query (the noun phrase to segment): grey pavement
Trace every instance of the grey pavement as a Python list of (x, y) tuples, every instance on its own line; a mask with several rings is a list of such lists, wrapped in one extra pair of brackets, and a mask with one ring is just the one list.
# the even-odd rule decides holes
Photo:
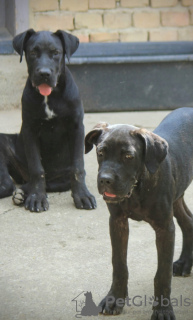
[[(40, 213), (31, 213), (22, 208), (14, 206), (10, 197), (0, 201), (0, 320), (71, 320), (76, 319), (76, 315), (80, 315), (81, 306), (84, 301), (84, 291), (92, 292), (94, 302), (98, 304), (108, 291), (111, 284), (112, 269), (111, 262), (111, 248), (108, 227), (109, 213), (102, 198), (98, 193), (96, 184), (97, 166), (95, 149), (84, 157), (87, 174), (87, 184), (90, 190), (96, 197), (98, 205), (96, 210), (88, 211), (75, 209), (70, 192), (49, 194), (50, 208), (48, 212)], [(123, 314), (115, 319), (149, 320), (151, 315), (151, 306), (149, 302), (145, 303), (145, 297), (148, 301), (153, 295), (153, 279), (156, 271), (157, 259), (154, 232), (147, 223), (130, 221), (130, 236), (128, 254), (128, 264), (130, 273), (129, 286), (129, 296), (132, 300), (135, 296), (141, 296), (130, 301), (130, 306), (125, 306)], [(85, 114), (85, 131), (88, 132), (98, 121), (106, 121), (110, 123), (127, 123), (147, 128), (151, 130), (159, 123), (168, 112), (130, 112), (125, 113)], [(172, 285), (172, 296), (175, 300), (175, 312), (178, 320), (193, 320), (193, 276), (186, 278), (173, 278)], [(21, 124), (20, 110), (14, 110), (0, 111), (0, 132), (18, 132)], [(179, 256), (181, 249), (181, 233), (177, 225), (176, 227), (175, 260)], [(193, 186), (190, 186), (186, 193), (186, 200), (189, 207), (193, 210)], [(85, 319), (105, 319), (101, 316), (81, 317)], [(185, 307), (185, 299), (189, 299), (190, 305)], [(78, 296), (76, 309), (76, 301), (71, 301)]]

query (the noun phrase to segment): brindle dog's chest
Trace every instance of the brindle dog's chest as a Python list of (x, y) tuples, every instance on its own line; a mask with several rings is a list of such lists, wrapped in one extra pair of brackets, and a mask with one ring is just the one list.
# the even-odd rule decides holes
[(126, 199), (121, 203), (121, 206), (122, 210), (127, 217), (137, 221), (142, 221), (142, 220), (146, 221), (149, 211), (146, 204), (146, 201), (139, 201), (141, 200), (137, 197), (133, 196), (130, 197), (132, 198)]

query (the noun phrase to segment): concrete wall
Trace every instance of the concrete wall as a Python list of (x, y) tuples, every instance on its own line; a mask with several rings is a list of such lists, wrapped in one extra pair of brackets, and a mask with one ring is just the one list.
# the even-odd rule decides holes
[(37, 30), (47, 29), (54, 31), (60, 28), (68, 31), (78, 36), (81, 42), (115, 42), (119, 41), (123, 42), (131, 41), (166, 41), (189, 40), (193, 40), (193, 0), (118, 0), (29, 0), (30, 12), (30, 26)]
[(19, 62), (19, 55), (0, 55), (0, 84), (1, 82), (0, 91), (0, 110), (6, 110), (16, 108), (20, 108), (21, 106), (21, 98), (23, 90), (27, 77), (27, 69), (26, 64), (24, 58), (22, 63)]
[[(29, 4), (29, 27), (33, 27), (36, 30), (49, 30), (54, 31), (60, 28), (68, 31), (78, 36), (82, 42), (113, 42), (154, 41), (193, 40), (193, 0), (116, 0), (31, 0), (24, 2)], [(20, 107), (20, 101), (27, 74), (25, 60), (21, 65), (19, 62), (19, 56), (0, 56), (0, 77), (1, 85), (0, 94), (1, 98), (0, 109), (8, 109)], [(28, 17), (27, 10), (25, 16), (23, 13), (23, 18)], [(19, 3), (24, 0), (15, 0)], [(25, 30), (18, 30), (20, 32)]]

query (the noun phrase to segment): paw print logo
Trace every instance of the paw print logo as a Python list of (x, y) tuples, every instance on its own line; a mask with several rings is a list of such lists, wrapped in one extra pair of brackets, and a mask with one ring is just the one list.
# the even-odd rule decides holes
[(153, 295), (150, 299), (149, 297), (149, 304), (153, 306), (154, 307), (158, 306), (159, 304), (157, 296), (156, 299)]

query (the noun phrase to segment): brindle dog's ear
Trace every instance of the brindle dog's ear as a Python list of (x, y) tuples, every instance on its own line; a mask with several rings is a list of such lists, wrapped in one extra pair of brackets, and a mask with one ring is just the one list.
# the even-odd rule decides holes
[(152, 174), (154, 174), (158, 169), (160, 164), (165, 158), (167, 154), (168, 150), (168, 144), (166, 140), (155, 134), (147, 130), (143, 129), (138, 129), (140, 130), (136, 130), (132, 133), (140, 137), (144, 141), (145, 145), (145, 165), (148, 171)]
[(108, 126), (108, 124), (104, 122), (99, 122), (93, 129), (93, 130), (88, 133), (85, 138), (85, 154), (86, 154), (92, 150), (93, 146), (93, 144), (97, 145), (98, 138), (100, 137), (103, 132)]
[(20, 62), (22, 61), (23, 51), (25, 51), (26, 47), (26, 44), (29, 39), (31, 36), (31, 35), (35, 33), (36, 32), (32, 29), (28, 29), (28, 30), (15, 36), (13, 39), (13, 47), (15, 50), (20, 56)]
[(57, 35), (60, 39), (62, 43), (63, 47), (63, 49), (67, 57), (68, 61), (69, 61), (71, 56), (77, 49), (79, 45), (79, 39), (77, 37), (66, 32), (61, 30), (58, 30), (53, 34)]

